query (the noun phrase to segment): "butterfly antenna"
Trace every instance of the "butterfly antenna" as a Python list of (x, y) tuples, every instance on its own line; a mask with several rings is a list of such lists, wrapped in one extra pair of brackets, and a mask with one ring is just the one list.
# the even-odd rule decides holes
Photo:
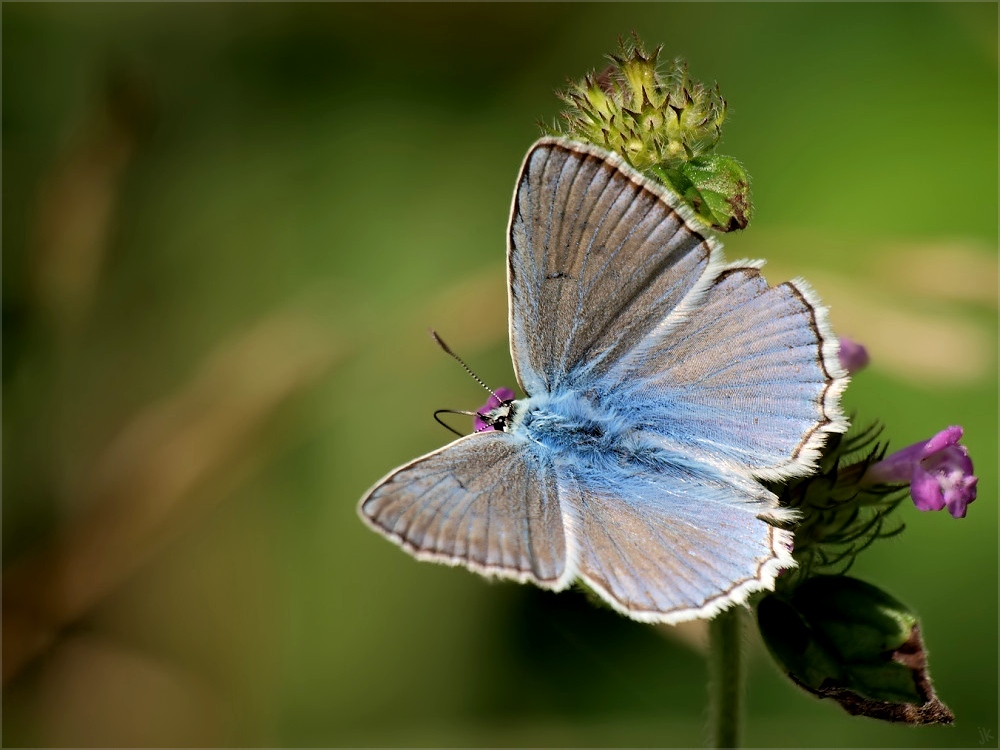
[(441, 349), (457, 361), (475, 381), (479, 384), (499, 401), (501, 400), (492, 389), (481, 380), (461, 358), (451, 350), (435, 331), (431, 328), (430, 332), (432, 336)]
[(464, 434), (455, 429), (442, 420), (438, 415), (445, 413), (476, 417), (480, 417), (479, 413), (466, 411), (446, 409), (439, 409), (434, 412), (434, 418), (439, 424), (460, 437), (464, 437)]

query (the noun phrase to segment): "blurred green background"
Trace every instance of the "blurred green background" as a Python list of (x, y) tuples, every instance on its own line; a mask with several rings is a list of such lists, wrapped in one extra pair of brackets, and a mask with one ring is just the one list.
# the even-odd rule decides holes
[(994, 745), (998, 734), (997, 297), (997, 8), (996, 4), (82, 5), (3, 5), (3, 379), (4, 745), (700, 745), (705, 715), (703, 628), (652, 628), (594, 609), (575, 593), (551, 594), (414, 561), (358, 522), (354, 505), (368, 486), (394, 466), (450, 440), (430, 416), (434, 408), (476, 408), (485, 395), (427, 336), (432, 325), (494, 387), (513, 384), (507, 348), (504, 233), (516, 169), (544, 119), (560, 111), (553, 89), (595, 67), (630, 29), (688, 61), (694, 78), (718, 82), (731, 107), (721, 151), (743, 160), (753, 177), (757, 216), (747, 233), (726, 238), (728, 257), (766, 257), (772, 283), (802, 274), (829, 304), (837, 331), (867, 343), (874, 363), (856, 378), (845, 400), (861, 421), (882, 418), (896, 448), (961, 423), (980, 478), (979, 498), (963, 521), (901, 508), (908, 532), (865, 553), (854, 570), (919, 611), (937, 690), (958, 716), (955, 727), (914, 730), (851, 717), (794, 689), (750, 636), (747, 744), (782, 746)]

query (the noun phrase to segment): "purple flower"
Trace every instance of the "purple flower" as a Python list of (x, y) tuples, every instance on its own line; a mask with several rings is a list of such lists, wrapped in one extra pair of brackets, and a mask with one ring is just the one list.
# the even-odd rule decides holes
[(476, 432), (497, 429), (483, 420), (479, 415), (483, 415), (500, 406), (502, 402), (511, 400), (515, 398), (515, 394), (511, 389), (505, 388), (498, 388), (485, 404), (477, 410), (477, 415), (474, 419), (474, 431)]
[(892, 454), (868, 469), (862, 481), (869, 483), (909, 483), (911, 496), (917, 508), (922, 511), (937, 510), (947, 507), (953, 518), (965, 517), (967, 505), (975, 500), (977, 479), (973, 474), (973, 465), (966, 448), (959, 443), (964, 431), (960, 426), (952, 426), (940, 432), (926, 442), (916, 443)]
[(852, 374), (864, 368), (869, 362), (869, 356), (866, 349), (862, 344), (858, 343), (847, 337), (840, 337), (839, 358), (841, 366), (849, 373)]

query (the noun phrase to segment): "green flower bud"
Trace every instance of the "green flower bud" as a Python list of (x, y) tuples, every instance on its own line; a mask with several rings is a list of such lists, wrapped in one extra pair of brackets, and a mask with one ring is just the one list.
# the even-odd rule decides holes
[(758, 623), (764, 641), (772, 655), (787, 674), (800, 686), (817, 696), (833, 698), (850, 713), (913, 724), (952, 723), (953, 715), (934, 693), (926, 667), (926, 658), (916, 616), (908, 607), (874, 586), (846, 576), (817, 576), (807, 580), (787, 595), (772, 594), (763, 598), (758, 605)]
[(662, 46), (648, 54), (637, 36), (630, 45), (620, 40), (619, 54), (609, 56), (612, 64), (599, 75), (591, 73), (558, 95), (569, 107), (562, 113), (563, 125), (546, 129), (550, 133), (585, 141), (619, 154), (632, 166), (675, 191), (708, 223), (721, 231), (745, 228), (750, 216), (749, 176), (733, 158), (711, 155), (720, 137), (728, 106), (717, 85), (710, 89), (689, 77), (686, 63), (675, 61), (661, 71), (658, 64)]

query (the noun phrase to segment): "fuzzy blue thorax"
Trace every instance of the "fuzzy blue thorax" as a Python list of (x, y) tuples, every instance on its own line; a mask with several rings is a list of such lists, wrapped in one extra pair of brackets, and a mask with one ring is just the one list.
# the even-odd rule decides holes
[(513, 404), (514, 412), (508, 428), (509, 432), (523, 436), (530, 441), (549, 450), (553, 456), (564, 456), (575, 462), (579, 461), (589, 468), (599, 469), (610, 464), (650, 464), (656, 461), (655, 453), (659, 452), (637, 428), (615, 411), (577, 391), (566, 390), (529, 397)]

